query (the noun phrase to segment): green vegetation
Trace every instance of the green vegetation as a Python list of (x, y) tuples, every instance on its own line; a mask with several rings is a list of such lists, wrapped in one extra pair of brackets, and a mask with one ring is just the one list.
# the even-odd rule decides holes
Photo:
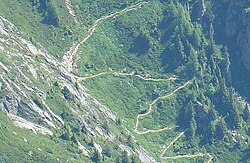
[(28, 161), (33, 162), (55, 162), (60, 161), (64, 162), (67, 160), (74, 162), (80, 162), (86, 159), (82, 157), (80, 159), (75, 152), (73, 154), (72, 150), (76, 150), (70, 146), (66, 143), (59, 139), (52, 137), (44, 136), (37, 134), (29, 133), (25, 130), (15, 127), (6, 115), (2, 112), (0, 112), (0, 120), (1, 118), (0, 127), (0, 152), (1, 150), (0, 159), (3, 162), (16, 162), (17, 160), (20, 162), (24, 162)]
[[(71, 91), (68, 87), (60, 84), (59, 70), (55, 68), (52, 80), (45, 80), (47, 74), (43, 71), (37, 72), (44, 75), (42, 81), (27, 73), (28, 77), (34, 86), (45, 92), (46, 99), (44, 101), (52, 111), (63, 119), (64, 124), (60, 124), (58, 129), (53, 129), (54, 135), (49, 137), (30, 133), (24, 130), (14, 127), (5, 114), (0, 111), (0, 162), (15, 162), (15, 160), (35, 162), (53, 162), (60, 161), (81, 162), (85, 161), (100, 162), (139, 162), (138, 157), (125, 151), (120, 150), (119, 145), (124, 144), (134, 151), (140, 144), (159, 162), (165, 157), (170, 157), (199, 154), (197, 153), (208, 154), (201, 157), (183, 158), (170, 161), (179, 162), (205, 162), (210, 159), (208, 153), (213, 157), (213, 162), (247, 162), (249, 158), (250, 115), (248, 105), (244, 106), (240, 103), (238, 94), (233, 84), (235, 73), (231, 68), (235, 66), (232, 61), (231, 48), (225, 44), (219, 44), (212, 28), (200, 23), (199, 6), (198, 1), (190, 0), (172, 0), (166, 1), (154, 0), (144, 4), (136, 9), (112, 18), (100, 21), (91, 37), (79, 47), (75, 61), (77, 66), (73, 75), (90, 77), (79, 83), (67, 83), (70, 79), (64, 81), (78, 91), (80, 84), (86, 87), (87, 92), (110, 109), (117, 117), (116, 123), (105, 118), (96, 105), (91, 105), (87, 98), (83, 100), (86, 104), (82, 105), (79, 99)], [(97, 19), (142, 1), (133, 0), (103, 1), (88, 1), (72, 0), (71, 4), (75, 12), (78, 23), (74, 21), (68, 12), (64, 1), (56, 0), (40, 0), (8, 1), (4, 0), (0, 6), (1, 14), (16, 25), (36, 45), (40, 44), (54, 56), (60, 58), (71, 47), (73, 43), (77, 43), (88, 34), (88, 29)], [(205, 1), (206, 11), (203, 17), (208, 25), (216, 20), (217, 9), (215, 5), (223, 2)], [(40, 97), (35, 92), (29, 92), (30, 99), (43, 111), (47, 110)], [(115, 134), (114, 140), (108, 141), (102, 134), (95, 136), (91, 132), (92, 128), (99, 127), (102, 132), (108, 136)], [(17, 71), (4, 76), (15, 83), (17, 79)], [(138, 134), (136, 124), (139, 131), (144, 132), (151, 130), (158, 130), (168, 127), (172, 129), (151, 133)], [(89, 153), (89, 157), (84, 157), (79, 148), (79, 143), (83, 145)], [(10, 65), (4, 54), (0, 53), (0, 61)], [(44, 58), (34, 57), (36, 63), (43, 63)], [(171, 145), (161, 157), (161, 151), (169, 144)], [(177, 88), (182, 86), (189, 80), (190, 84), (177, 91)], [(28, 105), (28, 100), (24, 98), (21, 105)], [(96, 143), (102, 146), (102, 153), (99, 152)], [(136, 119), (139, 114), (145, 115), (140, 120)], [(131, 75), (114, 75), (117, 73), (126, 74), (134, 73)], [(0, 98), (4, 96), (6, 90), (0, 93)], [(243, 11), (248, 14), (249, 7)], [(107, 73), (103, 75), (95, 76), (100, 73)], [(190, 4), (189, 12), (186, 5)], [(44, 125), (40, 118), (39, 124)], [(171, 77), (177, 80), (167, 80)]]
[(68, 13), (66, 7), (59, 7), (64, 5), (64, 1), (58, 0), (45, 0), (47, 1), (39, 0), (28, 0), (20, 1), (16, 0), (9, 2), (11, 1), (2, 1), (0, 8), (2, 17), (3, 16), (12, 22), (23, 32), (25, 33), (30, 40), (34, 43), (39, 43), (55, 57), (60, 57), (68, 50), (72, 43), (78, 41), (84, 33), (85, 29), (84, 27), (80, 28), (71, 18)]
[[(82, 54), (81, 59), (78, 63), (79, 68), (78, 73), (81, 75), (88, 74), (88, 75), (111, 70), (116, 72), (122, 71), (129, 72), (134, 71), (140, 75), (149, 74), (159, 78), (163, 78), (172, 74), (176, 74), (182, 80), (192, 80), (192, 86), (176, 93), (175, 97), (168, 98), (157, 103), (152, 114), (144, 118), (141, 127), (145, 129), (152, 129), (161, 128), (165, 126), (179, 126), (175, 131), (182, 131), (187, 130), (185, 135), (186, 139), (179, 140), (182, 144), (180, 149), (183, 154), (193, 153), (205, 150), (215, 157), (214, 160), (220, 161), (226, 159), (226, 157), (213, 152), (214, 148), (219, 148), (227, 153), (233, 153), (232, 157), (227, 157), (227, 161), (240, 160), (243, 151), (249, 147), (244, 143), (239, 142), (248, 142), (247, 129), (247, 122), (243, 120), (242, 114), (243, 109), (238, 100), (237, 94), (231, 86), (230, 70), (230, 62), (227, 48), (215, 44), (211, 37), (202, 33), (201, 26), (195, 22), (191, 22), (191, 18), (186, 14), (184, 9), (179, 3), (171, 2), (162, 3), (155, 1), (147, 4), (142, 8), (118, 17), (114, 20), (106, 21), (99, 26), (96, 32), (81, 48)], [(129, 77), (122, 78), (110, 76), (105, 76), (92, 79), (83, 82), (94, 96), (116, 112), (118, 116), (124, 118), (128, 126), (134, 126), (134, 119), (137, 115), (145, 112), (149, 103), (158, 97), (170, 92), (171, 86), (164, 87), (164, 83), (150, 83), (151, 87), (143, 86), (147, 83), (142, 81), (137, 82)], [(234, 137), (231, 132), (235, 130), (239, 131), (245, 138), (240, 141), (234, 142), (236, 146), (241, 144), (241, 152), (234, 150), (233, 152), (224, 140), (225, 138), (230, 142)], [(164, 138), (154, 135), (154, 145), (158, 146), (168, 140), (174, 139), (174, 135), (170, 135), (166, 133)], [(140, 141), (152, 153), (157, 152), (148, 145), (152, 140), (151, 136), (146, 135)], [(190, 138), (191, 140), (191, 150), (190, 147)], [(161, 91), (156, 93), (157, 89)], [(196, 148), (198, 144), (200, 148)]]
[(131, 5), (141, 1), (142, 0), (115, 0), (117, 1), (109, 0), (104, 1), (100, 0), (92, 1), (88, 0), (86, 1), (76, 0), (72, 0), (71, 2), (74, 9), (78, 18), (81, 20), (84, 25), (90, 25), (97, 19), (101, 17), (120, 10)]

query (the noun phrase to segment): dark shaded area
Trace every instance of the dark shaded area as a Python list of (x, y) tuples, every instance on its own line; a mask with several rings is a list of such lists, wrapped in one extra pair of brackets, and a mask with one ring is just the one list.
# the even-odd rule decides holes
[[(239, 2), (239, 5), (235, 5), (231, 6), (231, 7), (235, 13), (233, 15), (235, 16), (228, 20), (225, 18), (228, 16), (229, 4), (231, 3), (227, 3), (222, 1), (214, 1), (214, 6), (213, 4), (212, 12), (216, 15), (213, 21), (214, 32), (215, 32), (214, 38), (217, 44), (218, 43), (228, 47), (229, 55), (230, 53), (231, 64), (232, 82), (232, 86), (243, 96), (247, 97), (246, 101), (247, 99), (250, 103), (250, 95), (249, 91), (250, 83), (250, 78), (249, 73), (245, 68), (240, 55), (241, 48), (239, 44), (238, 43), (238, 38), (239, 40), (237, 33), (245, 28), (242, 23), (243, 17), (242, 19), (242, 14), (244, 9), (243, 6), (248, 6), (250, 5), (250, 1), (245, 0), (247, 1), (243, 1)], [(226, 21), (230, 21), (235, 24), (237, 24), (236, 31), (232, 31), (232, 36), (227, 36), (226, 31)]]
[(166, 72), (170, 73), (174, 72), (174, 71), (177, 67), (181, 65), (181, 61), (178, 59), (177, 54), (175, 54), (173, 53), (173, 49), (167, 48), (162, 52), (162, 53), (160, 57), (161, 57), (162, 63), (164, 65), (165, 69)]
[(138, 35), (130, 46), (129, 52), (138, 54), (139, 55), (143, 55), (147, 53), (149, 51), (150, 47), (149, 41), (146, 36), (145, 36), (141, 34), (139, 35)]
[(31, 0), (31, 2), (34, 8), (43, 15), (44, 19), (43, 18), (42, 23), (49, 25), (58, 26), (59, 24), (59, 13), (56, 4), (55, 0)]
[(250, 147), (249, 145), (248, 149), (245, 150), (242, 158), (240, 161), (241, 162), (248, 162), (250, 159)]

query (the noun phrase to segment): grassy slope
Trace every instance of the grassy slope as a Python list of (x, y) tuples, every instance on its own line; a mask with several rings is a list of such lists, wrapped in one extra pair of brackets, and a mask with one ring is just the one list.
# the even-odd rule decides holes
[[(119, 71), (126, 69), (129, 71), (143, 71), (147, 73), (153, 72), (154, 76), (157, 76), (156, 72), (160, 72), (159, 70), (161, 66), (161, 61), (159, 57), (162, 48), (159, 44), (151, 47), (152, 48), (157, 48), (157, 50), (150, 50), (144, 55), (133, 53), (130, 49), (134, 42), (134, 39), (146, 30), (150, 29), (153, 26), (158, 22), (161, 15), (162, 5), (158, 2), (153, 2), (146, 5), (141, 9), (136, 10), (138, 11), (132, 11), (113, 19), (109, 19), (102, 23), (98, 27), (96, 33), (81, 47), (80, 51), (82, 51), (80, 54), (81, 58), (78, 64), (79, 69), (78, 73), (104, 71), (110, 68)], [(138, 47), (141, 51), (144, 47)], [(154, 38), (150, 38), (154, 43)]]
[[(1, 121), (0, 124), (0, 159), (5, 158), (9, 162), (16, 162), (18, 159), (18, 162), (27, 162), (25, 161), (32, 162), (65, 162), (67, 159), (71, 162), (81, 162), (79, 157), (75, 156), (67, 150), (75, 150), (65, 142), (64, 142), (59, 139), (53, 139), (47, 136), (44, 136), (39, 134), (27, 133), (27, 131), (14, 126), (7, 116), (2, 112), (0, 112), (0, 117)], [(33, 154), (30, 157), (29, 153), (31, 150)], [(27, 142), (24, 142), (26, 138)]]
[[(143, 8), (102, 23), (97, 29), (95, 34), (81, 47), (81, 58), (78, 64), (79, 74), (83, 75), (91, 73), (94, 74), (98, 72), (109, 71), (109, 68), (119, 71), (125, 69), (130, 72), (133, 71), (142, 72), (157, 77), (164, 77), (172, 74), (163, 73), (163, 63), (161, 55), (167, 44), (162, 44), (157, 40), (152, 29), (156, 28), (162, 19), (162, 11), (163, 5), (159, 2), (155, 1), (148, 4)], [(139, 113), (144, 111), (149, 103), (158, 96), (170, 91), (176, 85), (169, 85), (165, 88), (165, 83), (158, 83), (160, 84), (142, 82), (136, 79), (124, 77), (125, 78), (116, 78), (109, 76), (102, 77), (85, 82), (85, 85), (94, 96), (117, 113), (117, 115), (126, 121), (123, 125), (126, 126), (132, 130), (134, 123), (134, 118)], [(61, 7), (60, 11), (63, 22), (61, 26), (55, 28), (41, 23), (42, 16), (35, 11), (30, 15), (31, 8), (26, 1), (20, 2), (17, 6), (17, 1), (7, 2), (6, 0), (0, 8), (5, 17), (16, 23), (19, 28), (35, 40), (39, 42), (56, 56), (60, 56), (71, 44), (73, 40), (77, 39), (78, 27), (75, 28), (73, 20), (66, 14), (65, 7)], [(178, 96), (186, 96), (181, 93), (175, 97), (172, 97), (159, 103), (155, 108), (155, 111), (142, 122), (142, 126), (146, 128), (162, 127), (169, 124), (176, 125), (175, 118), (177, 118), (181, 104), (178, 104)], [(156, 157), (158, 157), (160, 148), (164, 144), (171, 141), (177, 135), (178, 131), (171, 131), (165, 133), (155, 134), (151, 134), (143, 136), (138, 136), (139, 142)], [(142, 55), (137, 53), (131, 52), (131, 48), (136, 39), (141, 34), (146, 35), (150, 41), (150, 49)], [(94, 19), (111, 12), (108, 7), (94, 6), (93, 10), (86, 10), (96, 14), (90, 16), (89, 20), (82, 20), (86, 25), (90, 25)], [(213, 146), (208, 146), (209, 152), (218, 152), (218, 160), (231, 160), (227, 155), (232, 154), (235, 159), (239, 159), (239, 154), (225, 150), (226, 155), (214, 150), (217, 149), (223, 150), (219, 142)], [(183, 138), (176, 145), (177, 151), (183, 154), (202, 151), (202, 148), (185, 149), (181, 152), (180, 149), (187, 146), (189, 142)], [(69, 107), (60, 102), (61, 93), (55, 91), (51, 96), (57, 96), (56, 101), (60, 101), (54, 111), (60, 115), (62, 107)], [(75, 31), (74, 37), (64, 37), (64, 34), (69, 28)], [(48, 105), (52, 106), (56, 103), (54, 99), (47, 99)], [(112, 12), (123, 7), (118, 5), (117, 7), (112, 6)], [(74, 0), (72, 4), (82, 5), (83, 8), (85, 6)], [(75, 7), (77, 16), (81, 11)], [(58, 1), (58, 4), (64, 6), (62, 1)], [(11, 149), (10, 145), (3, 150)], [(61, 154), (56, 151), (55, 157)], [(168, 154), (174, 155), (176, 152), (170, 152)], [(85, 7), (91, 5), (90, 1)], [(30, 149), (27, 145), (24, 149)], [(20, 139), (16, 142), (23, 142)], [(70, 154), (64, 157), (70, 157)], [(47, 155), (42, 153), (41, 156)], [(65, 144), (64, 150), (67, 148)], [(89, 15), (89, 12), (84, 14)], [(138, 47), (143, 49), (145, 47)], [(154, 149), (151, 143), (153, 143)]]
[[(53, 56), (60, 57), (66, 51), (67, 51), (74, 41), (78, 40), (84, 32), (85, 28), (84, 27), (80, 28), (77, 26), (69, 15), (63, 1), (57, 0), (57, 5), (59, 13), (59, 17), (60, 23), (58, 27), (56, 27), (43, 23), (44, 16), (40, 13), (38, 11), (34, 6), (32, 6), (31, 2), (27, 0), (21, 1), (16, 0), (12, 1), (3, 0), (1, 1), (0, 10), (1, 10), (0, 15), (6, 18), (13, 23), (34, 42), (38, 42), (50, 52)], [(65, 33), (69, 31), (73, 32), (72, 36), (65, 36)]]
[[(167, 76), (172, 74), (163, 74), (160, 68), (162, 64), (160, 57), (161, 52), (164, 46), (157, 44), (154, 50), (142, 55), (129, 52), (130, 46), (134, 43), (134, 39), (142, 32), (144, 28), (151, 28), (146, 24), (148, 23), (155, 26), (157, 23), (161, 13), (161, 4), (157, 2), (153, 2), (140, 9), (113, 19), (103, 22), (97, 29), (96, 33), (81, 47), (82, 55), (79, 65), (79, 74), (94, 74), (98, 72), (109, 71), (109, 67), (115, 71), (120, 71), (125, 69), (129, 72), (135, 71), (150, 74), (156, 78), (167, 78)], [(135, 124), (135, 117), (140, 113), (145, 111), (150, 103), (156, 98), (169, 92), (178, 85), (178, 83), (162, 82), (158, 83), (152, 82), (144, 82), (132, 77), (117, 77), (107, 76), (89, 80), (83, 83), (97, 99), (117, 113), (118, 117), (124, 120), (124, 125), (132, 130)], [(175, 126), (175, 119), (178, 113), (178, 107), (175, 107), (175, 97), (168, 98), (170, 99), (160, 101), (155, 107), (155, 111), (141, 122), (141, 128), (151, 129), (160, 128), (168, 126)], [(176, 136), (175, 132), (171, 131), (170, 132), (157, 134), (151, 134), (137, 137), (142, 145), (156, 158), (159, 156), (159, 151), (161, 150), (162, 144), (166, 144), (166, 139), (168, 143)], [(156, 148), (152, 148), (152, 144), (154, 144)], [(153, 8), (159, 8), (157, 10)]]
[(115, 0), (117, 1), (109, 0), (104, 1), (100, 0), (92, 1), (71, 0), (71, 3), (74, 9), (76, 15), (79, 20), (85, 25), (90, 25), (97, 19), (101, 17), (110, 13), (115, 12), (124, 8), (128, 6), (136, 3), (141, 1), (143, 0), (125, 0), (127, 1), (121, 0)]
[[(163, 7), (161, 3), (155, 1), (148, 4), (141, 9), (126, 14), (111, 20), (107, 20), (98, 27), (95, 33), (81, 48), (81, 58), (78, 64), (78, 73), (82, 75), (91, 74), (95, 74), (99, 72), (107, 71), (111, 68), (114, 72), (124, 70), (129, 72), (134, 71), (141, 73), (150, 74), (157, 77), (163, 77), (172, 74), (163, 73), (164, 64), (168, 64), (172, 61), (170, 57), (163, 64), (162, 55), (164, 48), (171, 46), (175, 46), (172, 41), (170, 35), (168, 42), (160, 42), (156, 36), (162, 33), (157, 33), (159, 26), (162, 22)], [(156, 88), (155, 83), (150, 83), (148, 88), (145, 83), (140, 81), (136, 82), (132, 79), (127, 78), (119, 79), (115, 77), (99, 77), (85, 82), (86, 86), (93, 95), (103, 103), (116, 112), (118, 116), (125, 120), (124, 125), (132, 129), (134, 126), (134, 119), (136, 115), (145, 109), (150, 102), (155, 98), (152, 94)], [(176, 96), (162, 101), (155, 107), (155, 111), (141, 122), (143, 128), (152, 129), (168, 125), (176, 125), (178, 115), (183, 107), (182, 101), (189, 96), (181, 91)], [(143, 136), (138, 136), (139, 142), (157, 158), (161, 146), (174, 139), (178, 135), (178, 130), (157, 134), (150, 134)], [(229, 161), (235, 161), (240, 159), (242, 154), (238, 151), (232, 151), (225, 149), (224, 142), (219, 141), (210, 146), (206, 144), (205, 148), (211, 153), (215, 153), (216, 161), (228, 160)], [(174, 148), (167, 153), (171, 155), (204, 152), (204, 146), (195, 147), (189, 148), (191, 141), (184, 137), (178, 141)], [(131, 49), (136, 39), (141, 34), (147, 35), (147, 39), (151, 41), (149, 50), (143, 54), (134, 53)], [(164, 84), (160, 85), (160, 91), (167, 92), (171, 88), (164, 88)], [(225, 155), (214, 151), (217, 147), (226, 153)], [(205, 161), (207, 158), (196, 159), (197, 163), (200, 160)], [(230, 153), (234, 156), (232, 157), (225, 156)], [(186, 159), (182, 159), (177, 161), (189, 161)], [(171, 31), (172, 27), (165, 24)], [(197, 136), (196, 140), (201, 139)], [(189, 160), (191, 163), (195, 160)], [(152, 149), (152, 146), (157, 147)], [(165, 10), (164, 12), (170, 12)]]

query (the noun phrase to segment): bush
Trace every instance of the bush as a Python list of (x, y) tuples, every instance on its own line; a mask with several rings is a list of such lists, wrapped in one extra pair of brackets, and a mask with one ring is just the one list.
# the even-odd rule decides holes
[(66, 86), (65, 85), (61, 92), (64, 96), (65, 99), (69, 101), (74, 101), (74, 97), (73, 96), (70, 92)]

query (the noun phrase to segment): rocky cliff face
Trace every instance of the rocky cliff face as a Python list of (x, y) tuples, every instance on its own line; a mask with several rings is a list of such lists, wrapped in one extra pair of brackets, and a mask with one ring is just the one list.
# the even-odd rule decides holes
[(244, 29), (240, 31), (239, 32), (237, 42), (238, 43), (241, 56), (241, 59), (244, 64), (244, 65), (250, 74), (250, 14), (244, 14), (243, 16), (242, 23), (243, 27), (244, 25)]
[(241, 2), (237, 1), (231, 1), (229, 2), (228, 3), (228, 7), (226, 15), (225, 24), (225, 30), (226, 36), (230, 39), (234, 40), (234, 41), (237, 45), (238, 51), (237, 55), (241, 58), (240, 59), (249, 73), (250, 73), (250, 14), (246, 12), (246, 8), (247, 6)]
[[(200, 0), (195, 2), (189, 11), (189, 5), (183, 4), (188, 10), (191, 14), (192, 20), (196, 21), (202, 24), (203, 30), (208, 32), (211, 35), (213, 35), (213, 27), (215, 27), (215, 36), (220, 44), (227, 44), (228, 47), (233, 46), (234, 50), (231, 55), (236, 55), (241, 60), (237, 60), (237, 66), (239, 61), (243, 64), (244, 68), (250, 73), (250, 12), (248, 8), (250, 6), (250, 2), (246, 0), (244, 1), (230, 0), (218, 1)], [(230, 58), (236, 58), (235, 56)]]

